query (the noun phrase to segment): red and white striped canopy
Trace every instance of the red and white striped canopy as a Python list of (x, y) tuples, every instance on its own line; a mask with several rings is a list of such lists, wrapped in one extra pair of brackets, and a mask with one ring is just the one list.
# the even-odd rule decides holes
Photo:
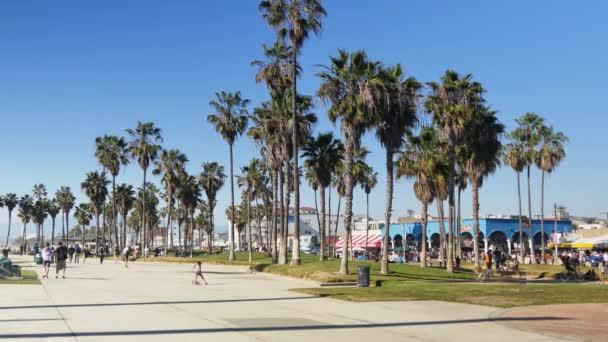
[[(382, 237), (381, 232), (377, 231), (370, 231), (367, 239), (367, 248), (381, 248), (382, 244)], [(349, 241), (349, 248), (357, 247), (361, 248), (365, 248), (366, 244), (366, 233), (362, 233), (356, 232), (358, 233), (353, 233), (352, 238), (352, 245)], [(337, 242), (336, 241), (335, 248), (342, 248), (344, 240), (341, 236)]]

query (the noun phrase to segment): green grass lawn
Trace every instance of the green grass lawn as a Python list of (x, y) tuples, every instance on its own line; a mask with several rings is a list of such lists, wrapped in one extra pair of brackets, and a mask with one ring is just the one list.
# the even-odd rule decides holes
[(489, 284), (453, 283), (419, 282), (405, 282), (394, 281), (383, 283), (383, 287), (357, 288), (325, 288), (297, 289), (292, 291), (344, 300), (361, 302), (370, 301), (405, 301), (432, 300), (475, 304), (505, 308), (521, 306), (557, 304), (588, 303), (608, 303), (608, 287), (595, 285), (565, 284), (542, 284), (537, 285), (529, 284), (523, 285)]
[(22, 279), (13, 280), (9, 279), (0, 279), (0, 284), (40, 284), (40, 281), (36, 272), (31, 270), (23, 270), (22, 268)]
[(380, 263), (373, 262), (349, 261), (349, 275), (339, 274), (340, 260), (336, 259), (320, 262), (318, 255), (308, 254), (301, 254), (302, 264), (297, 266), (283, 265), (272, 265), (270, 257), (265, 253), (253, 253), (253, 263), (248, 263), (248, 252), (236, 252), (234, 262), (228, 261), (228, 253), (216, 254), (211, 255), (205, 252), (193, 252), (193, 258), (171, 256), (159, 258), (138, 259), (147, 262), (160, 262), (193, 263), (199, 260), (205, 263), (248, 266), (259, 272), (267, 272), (286, 276), (309, 279), (324, 282), (339, 282), (356, 281), (357, 265), (370, 265), (372, 284), (379, 284), (384, 281), (397, 280), (401, 281), (424, 280), (472, 280), (474, 275), (471, 270), (466, 269), (451, 274), (440, 268), (421, 268), (416, 264), (408, 265), (390, 264), (390, 274), (386, 275), (380, 274)]

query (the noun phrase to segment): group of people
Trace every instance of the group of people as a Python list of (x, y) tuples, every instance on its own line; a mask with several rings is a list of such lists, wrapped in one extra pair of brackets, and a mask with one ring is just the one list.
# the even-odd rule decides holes
[[(78, 244), (67, 247), (60, 240), (57, 247), (51, 246), (50, 243), (46, 242), (44, 247), (40, 253), (43, 267), (42, 279), (48, 279), (50, 270), (52, 264), (55, 264), (55, 278), (59, 278), (60, 272), (64, 280), (68, 262), (78, 264), (82, 255), (84, 256), (82, 262), (85, 263), (87, 258), (93, 255), (87, 248), (81, 248)], [(114, 263), (118, 263), (122, 254), (124, 263), (125, 268), (128, 268), (129, 260), (133, 254), (133, 250), (129, 245), (121, 251), (117, 246), (114, 251)], [(106, 255), (108, 255), (108, 247), (103, 246), (98, 249), (98, 255), (100, 263), (102, 264)]]

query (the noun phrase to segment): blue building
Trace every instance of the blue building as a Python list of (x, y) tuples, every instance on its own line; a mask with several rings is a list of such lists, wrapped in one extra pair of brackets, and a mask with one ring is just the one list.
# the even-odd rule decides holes
[[(479, 218), (480, 234), (478, 238), (480, 249), (486, 250), (491, 249), (496, 249), (511, 253), (511, 250), (519, 250), (519, 223), (518, 219)], [(402, 224), (391, 224), (389, 233), (392, 247), (402, 247), (404, 236), (407, 246), (419, 246), (422, 232), (422, 222)], [(541, 242), (541, 220), (532, 220), (532, 234), (528, 223), (525, 219), (522, 223), (523, 227), (523, 240), (527, 250), (532, 242), (535, 249), (539, 249)], [(461, 245), (462, 249), (473, 248), (474, 227), (472, 219), (465, 219), (459, 228)], [(428, 248), (439, 248), (439, 221), (430, 221), (427, 225), (427, 238)], [(544, 224), (545, 238), (546, 244), (554, 239), (555, 219), (545, 219)], [(568, 220), (557, 220), (557, 227), (558, 237), (562, 234), (572, 232), (572, 222)], [(385, 230), (383, 224), (381, 233), (384, 237)], [(448, 230), (448, 224), (446, 220), (444, 229)], [(533, 240), (528, 240), (531, 235)]]

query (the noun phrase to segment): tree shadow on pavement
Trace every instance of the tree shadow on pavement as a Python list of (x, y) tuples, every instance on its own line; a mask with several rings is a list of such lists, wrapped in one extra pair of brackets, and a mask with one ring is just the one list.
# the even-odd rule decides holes
[(44, 338), (79, 337), (112, 336), (137, 336), (160, 335), (191, 334), (234, 333), (244, 332), (291, 331), (324, 330), (351, 329), (388, 328), (416, 326), (425, 326), (459, 324), (484, 323), (507, 321), (520, 321), (569, 320), (568, 318), (554, 317), (525, 317), (509, 318), (502, 317), (498, 318), (487, 318), (455, 320), (410, 322), (381, 323), (359, 324), (327, 324), (296, 326), (248, 327), (236, 327), (232, 328), (228, 327), (187, 329), (149, 330), (115, 331), (95, 331), (56, 333), (35, 333), (13, 334), (0, 334), (0, 339)]
[(0, 310), (32, 309), (47, 308), (66, 308), (89, 307), (127, 306), (159, 305), (182, 304), (203, 304), (226, 303), (258, 302), (267, 301), (275, 301), (298, 300), (320, 298), (316, 296), (302, 296), (298, 297), (290, 297), (268, 298), (254, 298), (232, 299), (202, 300), (174, 301), (164, 301), (142, 302), (112, 303), (96, 303), (74, 304), (38, 305), (16, 306), (8, 306), (0, 307)]

